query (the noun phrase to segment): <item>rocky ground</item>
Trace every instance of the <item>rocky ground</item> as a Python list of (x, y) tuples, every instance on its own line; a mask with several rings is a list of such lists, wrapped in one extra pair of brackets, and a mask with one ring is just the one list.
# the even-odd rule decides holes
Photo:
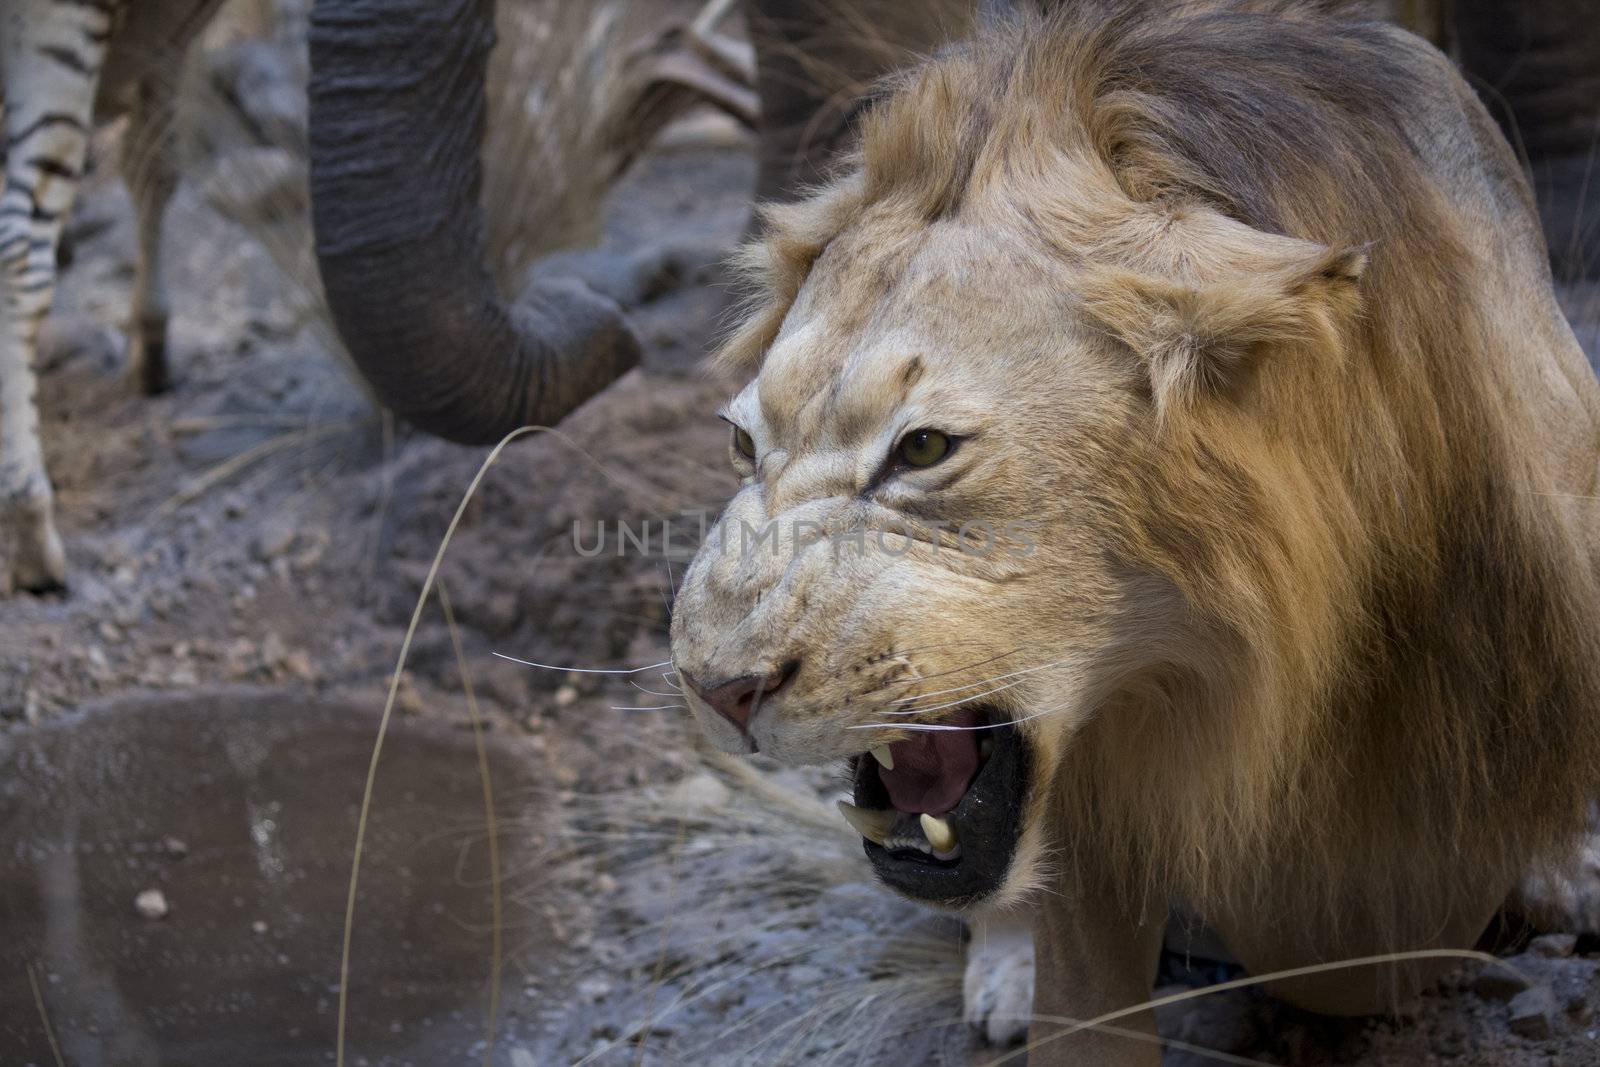
[[(222, 152), (184, 181), (167, 224), (175, 389), (158, 399), (140, 398), (120, 376), (133, 234), (112, 131), (96, 144), (96, 166), (71, 228), (71, 256), (44, 349), (43, 421), (73, 581), (66, 596), (12, 599), (0, 613), (0, 760), (6, 764), (0, 890), (7, 941), (25, 949), (0, 981), (0, 1062), (51, 1062), (47, 1027), (75, 1063), (303, 1063), (333, 1047), (344, 893), (366, 753), (418, 592), (444, 529), (486, 452), (434, 442), (376, 416), (339, 357), (295, 263), (305, 220), (291, 208), (245, 227), (236, 218), (249, 189), (292, 185), (292, 161), (253, 147)], [(637, 667), (663, 661), (673, 555), (576, 552), (572, 532), (714, 508), (732, 484), (713, 407), (723, 397), (694, 371), (727, 302), (715, 272), (692, 257), (674, 288), (636, 314), (646, 364), (550, 435), (509, 448), (466, 511), (440, 571), (460, 637), (458, 649), (437, 599), (428, 605), (398, 683), (391, 777), (381, 777), (349, 976), (351, 1062), (441, 1063), (483, 1058), (484, 1011), (496, 1002), (496, 1063), (984, 1063), (996, 1058), (960, 1025), (961, 926), (895, 901), (872, 886), (854, 841), (828, 807), (829, 778), (725, 762), (701, 752), (655, 670), (622, 677), (522, 667), (492, 653), (568, 667)], [(1600, 1064), (1600, 942), (1555, 933), (1508, 955), (1531, 987), (1466, 969), (1399, 1019), (1335, 1023), (1299, 1015), (1244, 990), (1163, 1011), (1168, 1063), (1280, 1063)], [(608, 203), (605, 248), (728, 248), (742, 232), (753, 168), (748, 146), (726, 125), (701, 120), (674, 131)], [(496, 788), (497, 829), (486, 830), (472, 727), (480, 714)], [(1234, 976), (1169, 959), (1164, 992)], [(487, 842), (500, 845), (505, 907), (497, 925), (488, 907)], [(498, 925), (505, 966), (486, 987)]]

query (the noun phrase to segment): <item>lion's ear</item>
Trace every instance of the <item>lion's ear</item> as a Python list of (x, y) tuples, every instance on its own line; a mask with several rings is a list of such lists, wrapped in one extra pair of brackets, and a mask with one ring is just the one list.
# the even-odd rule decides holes
[(1283, 255), (1257, 261), (1250, 270), (1232, 270), (1204, 283), (1188, 284), (1153, 275), (1121, 270), (1094, 270), (1080, 290), (1085, 313), (1134, 351), (1145, 364), (1158, 414), (1164, 417), (1208, 393), (1230, 390), (1253, 369), (1253, 361), (1269, 350), (1297, 344), (1333, 342), (1336, 323), (1359, 306), (1358, 281), (1367, 261), (1363, 251), (1337, 251), (1307, 242), (1279, 239), (1293, 246), (1276, 249)]

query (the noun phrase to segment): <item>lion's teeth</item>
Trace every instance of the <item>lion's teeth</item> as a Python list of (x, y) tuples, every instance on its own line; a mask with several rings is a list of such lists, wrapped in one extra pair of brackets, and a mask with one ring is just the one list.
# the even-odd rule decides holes
[(882, 847), (885, 843), (897, 816), (894, 811), (865, 809), (844, 801), (838, 801), (838, 809), (847, 822), (862, 836)]
[(948, 821), (927, 813), (921, 813), (919, 820), (924, 834), (935, 851), (941, 853), (950, 852), (957, 843), (957, 838)]
[(880, 766), (888, 770), (893, 770), (895, 765), (889, 746), (885, 745), (880, 745), (870, 748), (870, 753)]

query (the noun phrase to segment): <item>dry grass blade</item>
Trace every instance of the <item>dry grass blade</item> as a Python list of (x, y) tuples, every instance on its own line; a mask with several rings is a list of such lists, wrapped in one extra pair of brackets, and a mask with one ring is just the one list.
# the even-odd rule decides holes
[(34, 1001), (54, 1060), (58, 1067), (65, 1067), (65, 1061), (43, 1000), (42, 994), (33, 965), (29, 963), (26, 969)]
[(453, 514), (432, 560), (408, 623), (391, 677), (364, 785), (352, 858), (343, 928), (338, 991), (335, 1061), (337, 1067), (343, 1067), (345, 1060), (345, 1041), (348, 1011), (350, 955), (361, 862), (376, 775), (407, 659), (424, 607), (437, 579), (439, 569), (451, 540), (488, 472), (509, 444), (519, 438), (548, 430), (541, 426), (526, 426), (508, 433), (483, 460)]
[(439, 599), (461, 678), (472, 727), (484, 800), (485, 824), (490, 872), (491, 902), (491, 956), (486, 1040), (483, 1062), (485, 1067), (492, 1065), (498, 1021), (503, 955), (503, 901), (498, 841), (499, 831), (496, 817), (492, 779), (483, 733), (482, 721), (468, 664), (445, 582), (441, 576), (438, 587)]

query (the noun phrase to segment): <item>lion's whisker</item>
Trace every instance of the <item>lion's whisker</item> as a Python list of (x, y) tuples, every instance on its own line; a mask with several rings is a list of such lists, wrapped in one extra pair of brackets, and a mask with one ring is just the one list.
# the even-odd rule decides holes
[(933, 697), (960, 692), (1009, 678), (1013, 678), (1064, 665), (1069, 661), (1061, 660), (1003, 674), (960, 686), (893, 699), (891, 703), (909, 703)]
[(669, 704), (671, 705), (651, 706), (610, 706), (608, 710), (627, 711), (650, 711), (687, 709), (687, 705), (681, 704)]
[(894, 722), (861, 724), (845, 727), (851, 730), (878, 729), (896, 729), (927, 732), (938, 731), (975, 731), (992, 729), (1029, 721), (1065, 710), (1071, 705), (1063, 704), (1024, 717), (977, 725), (934, 724)]
[[(931, 674), (893, 680), (885, 685), (903, 685), (923, 682), (974, 669), (1015, 654), (1022, 650), (1019, 648), (974, 662)], [(916, 647), (900, 651), (895, 655), (904, 655), (909, 652), (951, 647), (960, 643), (945, 643)]]
[(930, 706), (910, 707), (902, 709), (887, 710), (883, 713), (889, 715), (902, 715), (909, 716), (929, 713), (969, 703), (1015, 687), (1024, 683), (1019, 680), (1001, 685), (950, 701)]
[(544, 664), (526, 660), (493, 651), (491, 655), (507, 661), (534, 668), (572, 673), (629, 675), (671, 665), (671, 660), (630, 669), (617, 669), (583, 668)]

